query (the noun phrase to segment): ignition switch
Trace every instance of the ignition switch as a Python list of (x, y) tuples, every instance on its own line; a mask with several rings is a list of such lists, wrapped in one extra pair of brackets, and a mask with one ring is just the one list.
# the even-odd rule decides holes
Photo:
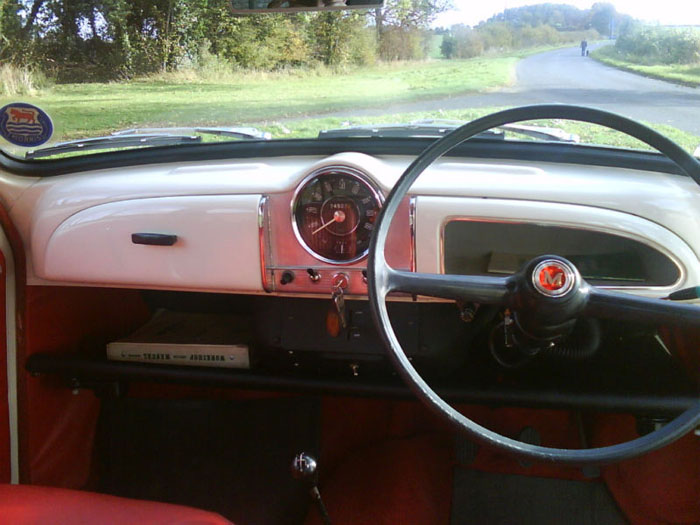
[(349, 283), (349, 276), (344, 273), (337, 273), (332, 278), (332, 289), (331, 298), (336, 310), (341, 325), (343, 329), (347, 328), (347, 323), (345, 307), (344, 291), (347, 287)]

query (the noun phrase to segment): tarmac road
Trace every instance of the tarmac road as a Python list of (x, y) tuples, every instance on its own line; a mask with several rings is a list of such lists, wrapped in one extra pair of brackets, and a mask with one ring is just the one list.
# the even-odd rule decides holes
[(368, 116), (395, 113), (460, 109), (475, 107), (497, 107), (547, 103), (564, 103), (591, 106), (619, 113), (634, 119), (657, 123), (668, 124), (700, 136), (700, 89), (677, 85), (622, 71), (602, 64), (588, 57), (581, 57), (579, 47), (571, 47), (547, 52), (531, 56), (520, 61), (516, 68), (516, 80), (513, 86), (493, 92), (472, 94), (393, 105), (389, 108), (378, 108), (340, 112), (327, 116)]

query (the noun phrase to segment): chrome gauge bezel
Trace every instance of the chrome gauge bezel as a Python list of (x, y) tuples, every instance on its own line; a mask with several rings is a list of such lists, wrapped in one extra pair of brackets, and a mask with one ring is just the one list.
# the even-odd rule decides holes
[(337, 174), (349, 177), (356, 180), (366, 186), (379, 205), (380, 211), (384, 201), (384, 196), (374, 181), (366, 174), (358, 169), (347, 166), (339, 165), (329, 165), (317, 169), (306, 175), (298, 185), (294, 193), (291, 203), (291, 216), (292, 228), (297, 240), (304, 250), (316, 259), (323, 262), (336, 265), (346, 265), (355, 263), (362, 260), (367, 257), (370, 248), (368, 248), (352, 259), (340, 260), (327, 258), (317, 253), (307, 245), (302, 236), (297, 223), (296, 214), (301, 194), (311, 180), (323, 175)]

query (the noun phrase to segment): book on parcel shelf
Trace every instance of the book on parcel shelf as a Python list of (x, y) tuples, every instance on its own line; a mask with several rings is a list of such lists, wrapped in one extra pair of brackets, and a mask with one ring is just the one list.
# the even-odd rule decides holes
[(150, 321), (126, 338), (107, 344), (107, 358), (111, 360), (174, 365), (240, 368), (250, 368), (250, 356), (246, 333), (247, 325), (237, 316), (225, 314), (194, 314), (159, 310)]

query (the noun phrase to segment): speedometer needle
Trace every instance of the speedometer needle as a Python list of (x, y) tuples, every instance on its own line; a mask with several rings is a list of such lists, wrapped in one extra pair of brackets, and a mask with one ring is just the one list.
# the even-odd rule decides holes
[(318, 228), (312, 232), (313, 236), (327, 227), (331, 224), (335, 222), (339, 222), (340, 223), (345, 221), (346, 216), (344, 212), (340, 210), (336, 210), (333, 215), (333, 218), (327, 222), (323, 224)]

